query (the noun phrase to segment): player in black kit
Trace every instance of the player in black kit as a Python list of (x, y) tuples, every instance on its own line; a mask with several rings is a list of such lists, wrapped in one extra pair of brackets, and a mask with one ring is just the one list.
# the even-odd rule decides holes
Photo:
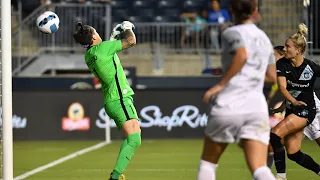
[(320, 77), (320, 66), (309, 59), (304, 58), (303, 54), (304, 54), (306, 48), (307, 42), (304, 36), (307, 32), (307, 27), (303, 24), (299, 24), (299, 31), (295, 34), (287, 39), (285, 45), (285, 57), (276, 62), (279, 89), (286, 100), (286, 113), (285, 118), (272, 129), (270, 136), (270, 142), (274, 150), (274, 158), (277, 171), (277, 180), (286, 180), (286, 175), (285, 152), (280, 140), (284, 137), (285, 146), (288, 158), (300, 165), (320, 175), (320, 167), (309, 155), (305, 154), (300, 151), (304, 127), (310, 124), (314, 119), (316, 114), (316, 110), (313, 92), (313, 89), (316, 77)]

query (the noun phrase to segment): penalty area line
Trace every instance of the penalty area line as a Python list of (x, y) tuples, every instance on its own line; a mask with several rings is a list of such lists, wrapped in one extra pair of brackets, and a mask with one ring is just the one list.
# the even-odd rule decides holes
[(57, 165), (71, 159), (89, 152), (100, 148), (106, 145), (110, 144), (110, 142), (103, 142), (99, 143), (90, 147), (83, 149), (68, 155), (56, 160), (49, 163), (27, 172), (14, 178), (14, 180), (21, 180), (26, 178), (30, 176), (40, 172), (44, 170)]

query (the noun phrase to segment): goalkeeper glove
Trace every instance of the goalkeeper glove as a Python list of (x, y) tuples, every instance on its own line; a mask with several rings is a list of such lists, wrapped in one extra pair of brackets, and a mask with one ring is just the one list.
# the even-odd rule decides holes
[(130, 30), (134, 30), (135, 28), (134, 24), (129, 21), (123, 21), (121, 25), (121, 29), (125, 31), (125, 30), (130, 29)]
[(117, 24), (119, 25), (116, 25), (112, 31), (111, 35), (109, 40), (112, 41), (118, 40), (119, 37), (121, 33), (121, 31), (123, 31), (121, 27), (121, 24)]

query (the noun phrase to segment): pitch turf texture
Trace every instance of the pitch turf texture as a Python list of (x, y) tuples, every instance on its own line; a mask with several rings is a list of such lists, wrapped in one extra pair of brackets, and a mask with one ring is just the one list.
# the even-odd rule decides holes
[[(147, 140), (143, 141), (141, 147), (134, 156), (125, 173), (127, 180), (196, 180), (196, 177), (200, 153), (202, 149), (202, 140)], [(116, 160), (121, 141), (113, 141), (113, 143), (64, 162), (58, 165), (35, 174), (27, 178), (27, 180), (107, 180)], [(14, 175), (15, 177), (67, 155), (77, 151), (99, 143), (98, 141), (64, 141), (30, 142), (14, 142)], [(235, 145), (230, 145), (221, 159), (217, 173), (217, 180), (250, 180), (251, 177), (245, 163), (243, 154), (240, 148)], [(320, 178), (310, 171), (304, 169), (287, 159), (288, 176), (288, 180), (315, 180)], [(320, 149), (315, 142), (304, 140), (302, 150), (312, 156), (318, 162), (320, 162)]]

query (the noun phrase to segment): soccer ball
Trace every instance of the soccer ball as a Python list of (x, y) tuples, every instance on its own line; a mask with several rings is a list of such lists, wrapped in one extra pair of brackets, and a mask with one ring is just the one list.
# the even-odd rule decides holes
[(41, 32), (48, 34), (50, 34), (56, 32), (58, 30), (60, 21), (58, 16), (53, 12), (49, 11), (46, 11), (37, 18), (36, 24)]

